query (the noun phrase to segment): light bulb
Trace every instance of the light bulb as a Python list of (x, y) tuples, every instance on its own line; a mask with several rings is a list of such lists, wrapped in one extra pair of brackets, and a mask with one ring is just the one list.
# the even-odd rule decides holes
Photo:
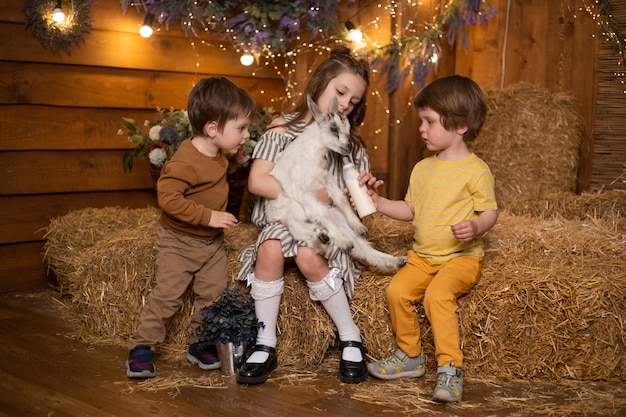
[(354, 29), (350, 31), (348, 36), (351, 41), (358, 43), (362, 41), (363, 37), (363, 33), (358, 29)]
[(356, 43), (357, 43), (361, 42), (363, 38), (363, 34), (360, 29), (357, 29), (351, 21), (346, 21), (345, 24), (346, 28), (348, 31), (348, 38), (352, 41)]
[(143, 25), (140, 27), (139, 31), (140, 35), (144, 38), (148, 38), (152, 35), (153, 31), (152, 26), (154, 15), (150, 13), (148, 13), (145, 18)]
[(248, 53), (244, 53), (240, 58), (240, 61), (242, 65), (247, 66), (251, 66), (254, 61), (254, 56)]
[(55, 23), (60, 23), (64, 21), (65, 17), (65, 15), (61, 7), (61, 4), (59, 0), (56, 4), (54, 10), (53, 8), (52, 18)]
[(148, 38), (152, 35), (153, 31), (151, 27), (149, 26), (144, 25), (140, 28), (139, 32), (141, 37), (142, 36), (144, 38)]

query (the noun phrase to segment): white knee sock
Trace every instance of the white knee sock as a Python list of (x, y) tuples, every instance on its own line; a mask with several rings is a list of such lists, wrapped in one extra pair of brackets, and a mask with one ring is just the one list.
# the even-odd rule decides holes
[[(248, 282), (251, 287), (250, 292), (255, 301), (255, 312), (259, 323), (262, 323), (258, 330), (256, 344), (270, 346), (275, 348), (277, 343), (276, 328), (281, 298), (284, 286), (283, 278), (274, 281), (266, 282), (260, 281), (251, 274), (248, 277)], [(268, 359), (269, 355), (267, 352), (254, 352), (245, 362), (254, 363), (263, 363)]]
[[(311, 282), (307, 281), (310, 295), (313, 300), (319, 300), (333, 321), (338, 331), (340, 341), (361, 341), (360, 332), (353, 319), (349, 304), (348, 299), (343, 288), (343, 282), (340, 272), (337, 268), (333, 268), (323, 280), (318, 282)], [(348, 347), (343, 350), (342, 359), (356, 362), (360, 362), (363, 358), (361, 350), (355, 347)]]

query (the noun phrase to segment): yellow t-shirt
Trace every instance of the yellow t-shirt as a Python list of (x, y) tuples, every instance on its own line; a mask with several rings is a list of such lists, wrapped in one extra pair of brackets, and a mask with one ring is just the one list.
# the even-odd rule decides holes
[(413, 250), (420, 256), (435, 264), (441, 264), (454, 257), (464, 255), (484, 256), (482, 237), (478, 235), (472, 242), (459, 242), (450, 231), (451, 226), (461, 221), (474, 219), (483, 211), (497, 209), (494, 188), (494, 178), (487, 164), (474, 154), (462, 160), (451, 162), (438, 160), (435, 155), (422, 160), (413, 167), (405, 200), (411, 204), (414, 214), (413, 222), (414, 234)]

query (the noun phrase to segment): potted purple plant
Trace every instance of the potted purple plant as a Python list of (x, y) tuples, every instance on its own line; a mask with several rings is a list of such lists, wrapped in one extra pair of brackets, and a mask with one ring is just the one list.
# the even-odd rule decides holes
[(202, 308), (202, 325), (197, 329), (196, 334), (199, 343), (216, 346), (221, 365), (223, 375), (232, 375), (240, 368), (244, 361), (246, 348), (255, 343), (258, 328), (260, 324), (255, 316), (254, 301), (250, 295), (242, 293), (238, 287), (226, 290), (213, 304)]

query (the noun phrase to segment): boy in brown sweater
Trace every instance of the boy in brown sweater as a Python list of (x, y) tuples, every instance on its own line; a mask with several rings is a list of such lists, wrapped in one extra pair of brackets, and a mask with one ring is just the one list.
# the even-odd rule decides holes
[(256, 103), (247, 92), (222, 76), (202, 80), (194, 86), (189, 96), (187, 109), (193, 136), (182, 143), (170, 161), (165, 164), (157, 184), (158, 203), (161, 209), (156, 244), (156, 284), (149, 295), (130, 343), (131, 350), (126, 363), (127, 376), (133, 378), (150, 378), (156, 375), (152, 359), (154, 347), (165, 340), (167, 321), (181, 308), (185, 291), (190, 285), (195, 293), (193, 313), (188, 333), (190, 346), (186, 358), (203, 369), (215, 369), (221, 367), (215, 347), (206, 348), (196, 342), (195, 331), (201, 325), (201, 308), (213, 303), (227, 287), (227, 259), (223, 239), (223, 230), (235, 226), (238, 222), (237, 218), (226, 211), (228, 192), (227, 176), (229, 161), (225, 154), (236, 154), (239, 164), (245, 161), (243, 153), (245, 142), (249, 135), (248, 127), (256, 111)]

